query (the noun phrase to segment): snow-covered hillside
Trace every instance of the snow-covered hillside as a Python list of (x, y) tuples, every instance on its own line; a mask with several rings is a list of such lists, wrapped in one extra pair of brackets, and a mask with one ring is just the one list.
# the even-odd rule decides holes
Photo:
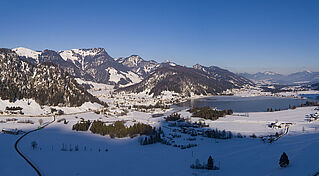
[[(313, 156), (319, 154), (316, 149), (318, 145), (318, 131), (314, 130), (319, 126), (319, 122), (309, 123), (303, 122), (303, 115), (314, 112), (314, 106), (285, 111), (269, 113), (249, 113), (249, 117), (230, 116), (208, 123), (212, 129), (216, 128), (230, 130), (235, 134), (240, 131), (243, 135), (253, 134), (262, 135), (273, 133), (280, 130), (267, 128), (267, 123), (276, 119), (280, 121), (297, 123), (296, 125), (292, 125), (288, 134), (272, 144), (264, 143), (258, 138), (249, 138), (216, 139), (179, 133), (174, 127), (170, 127), (162, 118), (174, 111), (174, 108), (164, 113), (162, 117), (152, 117), (150, 113), (130, 112), (126, 115), (118, 117), (112, 117), (90, 112), (70, 115), (58, 116), (56, 122), (46, 128), (30, 134), (23, 139), (19, 147), (45, 175), (96, 175), (106, 172), (112, 175), (147, 175), (151, 174), (156, 176), (169, 175), (185, 176), (190, 175), (269, 175), (277, 176), (286, 175), (311, 175), (317, 171), (319, 159)], [(78, 122), (81, 118), (92, 121), (97, 119), (111, 123), (118, 120), (125, 120), (127, 125), (139, 122), (146, 123), (156, 127), (161, 126), (167, 136), (182, 135), (174, 139), (177, 144), (193, 143), (199, 146), (191, 148), (183, 149), (158, 143), (144, 146), (139, 144), (139, 138), (112, 139), (108, 136), (102, 136), (86, 132), (80, 132), (72, 131), (72, 125)], [(33, 175), (34, 171), (27, 167), (14, 152), (12, 145), (16, 139), (16, 135), (0, 134), (0, 140), (10, 145), (1, 145), (2, 157), (0, 164), (1, 175), (18, 175), (22, 173)], [(215, 163), (221, 170), (191, 170), (190, 166), (197, 158), (202, 162), (206, 162), (209, 155), (213, 157)], [(17, 128), (25, 130), (29, 130), (40, 125), (38, 121), (40, 118), (17, 117), (20, 119), (32, 119), (35, 124), (19, 124), (15, 122), (0, 123), (1, 128)], [(291, 164), (286, 168), (280, 168), (278, 163), (282, 152), (287, 152)], [(184, 110), (180, 112), (183, 117), (189, 117), (189, 113)], [(52, 117), (42, 117), (45, 123), (51, 121)], [(36, 149), (32, 149), (31, 144), (34, 140), (38, 145)], [(57, 122), (63, 118), (69, 123)], [(14, 169), (17, 165), (20, 166), (18, 170)], [(200, 119), (192, 118), (193, 122)], [(120, 169), (124, 165), (126, 169)], [(66, 151), (60, 150), (65, 147)], [(300, 127), (304, 125), (304, 130)]]
[(37, 61), (38, 64), (39, 62), (39, 56), (41, 53), (42, 52), (32, 50), (27, 48), (22, 47), (18, 47), (18, 48), (11, 49), (14, 51), (20, 56), (25, 56), (27, 58), (31, 58)]

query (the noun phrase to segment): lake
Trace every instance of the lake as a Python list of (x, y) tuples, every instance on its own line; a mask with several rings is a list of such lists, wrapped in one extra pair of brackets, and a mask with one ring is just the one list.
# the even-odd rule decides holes
[(302, 94), (299, 96), (307, 98), (312, 101), (312, 100), (319, 101), (319, 94)]
[(289, 105), (294, 106), (299, 106), (309, 100), (313, 101), (315, 99), (304, 99), (284, 98), (268, 96), (243, 97), (233, 96), (214, 96), (212, 97), (208, 97), (196, 99), (192, 99), (186, 102), (178, 104), (178, 106), (187, 107), (198, 107), (209, 106), (213, 108), (217, 108), (222, 110), (227, 109), (231, 109), (235, 112), (266, 112), (268, 108), (284, 110), (289, 108)]

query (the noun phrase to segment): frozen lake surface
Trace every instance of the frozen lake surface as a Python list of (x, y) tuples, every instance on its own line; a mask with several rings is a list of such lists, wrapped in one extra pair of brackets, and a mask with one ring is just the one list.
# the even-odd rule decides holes
[(180, 106), (187, 107), (198, 107), (209, 106), (214, 108), (215, 107), (222, 110), (227, 109), (231, 109), (235, 112), (263, 112), (267, 111), (267, 108), (277, 109), (284, 110), (289, 108), (289, 105), (294, 106), (299, 106), (307, 101), (312, 100), (312, 101), (315, 99), (303, 99), (287, 98), (261, 96), (249, 97), (227, 96), (212, 96), (214, 97), (209, 97), (189, 100), (189, 101), (179, 104)]

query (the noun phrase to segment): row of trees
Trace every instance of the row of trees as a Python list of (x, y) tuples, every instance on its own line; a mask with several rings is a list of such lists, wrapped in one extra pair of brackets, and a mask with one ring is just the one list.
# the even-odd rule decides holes
[[(203, 163), (202, 165), (198, 159), (197, 158), (194, 165), (193, 163), (190, 167), (194, 169), (204, 169), (213, 170), (217, 170), (220, 168), (216, 166), (212, 157), (213, 156), (209, 156), (208, 161), (207, 159), (207, 163)], [(279, 163), (280, 167), (287, 167), (289, 164), (289, 160), (287, 155), (284, 151), (280, 158)]]
[(199, 107), (197, 108), (192, 108), (188, 111), (195, 117), (198, 117), (206, 119), (215, 120), (216, 120), (220, 117), (225, 117), (227, 115), (232, 115), (233, 113), (233, 111), (231, 109), (227, 110), (219, 110), (211, 109), (211, 107)]
[(142, 105), (133, 105), (133, 108), (138, 109), (153, 109), (157, 108), (162, 109), (168, 109), (171, 107), (169, 105), (159, 104), (161, 103), (157, 103), (154, 105), (148, 105), (150, 106)]
[(205, 163), (201, 164), (199, 160), (197, 158), (194, 165), (193, 163), (190, 167), (194, 169), (205, 169), (212, 170), (216, 170), (220, 169), (216, 166), (215, 167), (214, 161), (212, 157), (213, 156), (209, 156), (208, 161), (207, 159), (207, 163)]
[(154, 126), (152, 134), (148, 136), (146, 136), (143, 138), (141, 138), (140, 143), (142, 145), (146, 145), (153, 144), (158, 142), (162, 142), (163, 141), (161, 137), (161, 134), (163, 134), (163, 132), (160, 126), (158, 130), (157, 131), (155, 127)]
[(139, 134), (142, 135), (150, 135), (153, 133), (153, 129), (152, 126), (145, 124), (141, 123), (133, 124), (135, 125), (129, 127), (125, 126), (123, 121), (117, 121), (113, 124), (107, 125), (106, 126), (104, 122), (98, 120), (94, 120), (91, 126), (90, 131), (95, 134), (106, 135), (110, 135), (111, 138), (117, 137), (120, 138), (131, 136), (132, 138)]
[(267, 108), (267, 112), (269, 112), (280, 111), (280, 107), (279, 109), (277, 109), (269, 108), (271, 109)]
[(315, 101), (306, 101), (306, 103), (302, 104), (301, 103), (301, 107), (312, 106), (319, 106), (319, 103)]
[(89, 127), (91, 123), (90, 120), (86, 120), (88, 121), (81, 121), (77, 123), (72, 126), (72, 130), (81, 131), (88, 131)]
[[(281, 111), (280, 110), (282, 109), (278, 108), (280, 109), (267, 108), (267, 112)], [(288, 109), (296, 109), (296, 106), (295, 105), (291, 106), (290, 103)], [(302, 105), (301, 104), (301, 106), (302, 106)]]
[[(301, 104), (300, 107), (315, 106), (319, 106), (319, 103), (315, 101), (306, 101), (306, 103)], [(267, 112), (281, 111), (280, 110), (280, 109), (267, 108)], [(289, 109), (296, 109), (297, 106), (293, 105), (292, 107), (289, 103)]]
[(234, 136), (233, 135), (231, 131), (227, 131), (223, 130), (222, 131), (217, 129), (213, 129), (211, 130), (205, 131), (204, 136), (209, 138), (224, 139), (230, 139)]

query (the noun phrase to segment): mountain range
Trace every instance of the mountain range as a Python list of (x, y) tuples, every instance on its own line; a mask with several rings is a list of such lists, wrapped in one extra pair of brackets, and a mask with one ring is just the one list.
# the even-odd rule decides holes
[(153, 60), (146, 61), (137, 55), (132, 55), (128, 57), (112, 58), (103, 48), (81, 49), (74, 49), (62, 51), (45, 50), (41, 51), (36, 51), (26, 48), (20, 47), (12, 49), (19, 57), (22, 60), (37, 65), (44, 63), (53, 63), (68, 73), (73, 77), (95, 82), (115, 85), (120, 89), (117, 91), (124, 91), (137, 93), (147, 91), (155, 96), (166, 90), (173, 91), (188, 96), (197, 94), (219, 94), (228, 89), (239, 88), (245, 86), (254, 85), (254, 83), (243, 77), (215, 66), (207, 67), (199, 65), (195, 65), (191, 67), (182, 66), (168, 60), (162, 63), (159, 63)]
[(244, 73), (237, 74), (251, 80), (256, 83), (265, 84), (273, 84), (290, 85), (307, 84), (318, 83), (319, 81), (319, 72), (314, 72), (307, 70), (305, 70), (305, 71), (293, 73), (288, 75), (285, 75), (269, 71), (265, 72), (259, 72), (254, 74)]

